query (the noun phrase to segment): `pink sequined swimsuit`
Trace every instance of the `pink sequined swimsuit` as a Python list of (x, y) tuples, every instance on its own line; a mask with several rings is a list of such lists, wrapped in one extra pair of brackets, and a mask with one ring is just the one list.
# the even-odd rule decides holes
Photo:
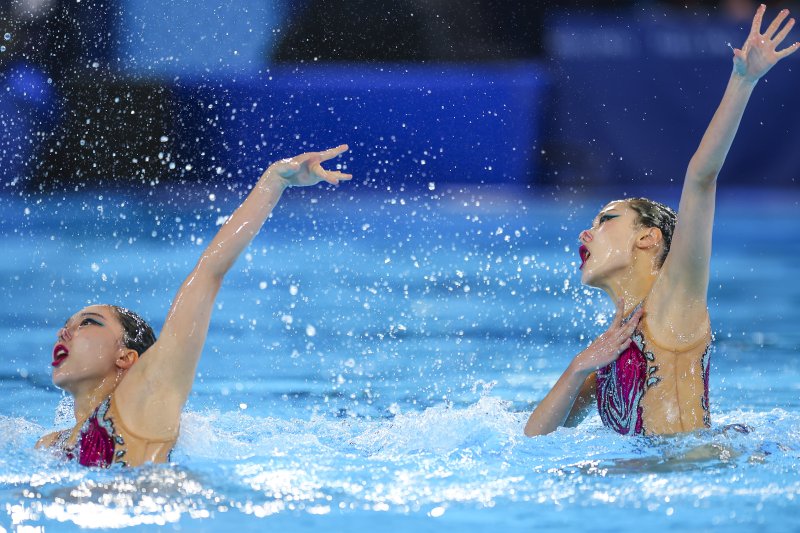
[(114, 465), (125, 466), (132, 465), (136, 466), (145, 462), (167, 462), (171, 451), (178, 437), (162, 440), (156, 440), (143, 438), (124, 427), (110, 395), (99, 405), (82, 425), (74, 446), (67, 446), (71, 431), (67, 430), (60, 433), (53, 446), (62, 451), (68, 460), (77, 460), (82, 466), (97, 467), (108, 467)]
[[(658, 374), (659, 369), (653, 351), (648, 348), (648, 342), (641, 323), (632, 336), (633, 341), (617, 360), (596, 372), (596, 395), (598, 411), (604, 425), (623, 435), (643, 435), (646, 431), (643, 419), (643, 409), (640, 402), (647, 391), (662, 381)], [(699, 405), (702, 410), (702, 424), (706, 427), (710, 426), (708, 391), (709, 375), (709, 351), (710, 343), (706, 343), (699, 357), (699, 362), (702, 379), (702, 395), (699, 399)], [(634, 314), (635, 308), (626, 321)]]

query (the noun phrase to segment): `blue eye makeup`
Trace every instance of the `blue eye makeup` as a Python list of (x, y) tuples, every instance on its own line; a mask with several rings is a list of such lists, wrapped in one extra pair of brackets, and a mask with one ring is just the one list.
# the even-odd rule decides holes
[(103, 326), (104, 324), (98, 320), (89, 316), (83, 316), (81, 319), (80, 324), (81, 326), (86, 325), (94, 325)]
[(601, 216), (600, 215), (598, 222), (600, 224), (601, 224), (608, 220), (615, 218), (616, 218), (620, 215), (612, 214), (605, 214)]

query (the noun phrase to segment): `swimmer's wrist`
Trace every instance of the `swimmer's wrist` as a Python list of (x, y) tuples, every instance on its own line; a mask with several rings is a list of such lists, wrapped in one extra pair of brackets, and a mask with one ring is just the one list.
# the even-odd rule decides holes
[(277, 190), (281, 192), (292, 185), (286, 179), (282, 177), (274, 166), (269, 166), (261, 177), (258, 184), (260, 188), (268, 190)]
[(756, 78), (751, 78), (744, 75), (736, 71), (735, 67), (731, 76), (733, 81), (739, 84), (745, 88), (751, 89), (755, 87), (760, 79), (760, 77)]
[(592, 370), (588, 368), (584, 368), (580, 363), (579, 359), (583, 352), (582, 352), (574, 358), (570, 364), (567, 369), (568, 372), (574, 375), (584, 378), (588, 377), (592, 372)]

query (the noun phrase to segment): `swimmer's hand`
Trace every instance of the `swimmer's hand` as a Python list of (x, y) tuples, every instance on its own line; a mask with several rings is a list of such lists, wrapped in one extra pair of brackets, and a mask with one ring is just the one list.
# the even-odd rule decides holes
[(800, 47), (799, 41), (779, 51), (776, 49), (782, 43), (796, 22), (793, 17), (780, 29), (781, 25), (789, 14), (789, 9), (784, 9), (778, 14), (762, 35), (761, 30), (762, 20), (766, 9), (765, 5), (761, 4), (757, 10), (753, 20), (751, 30), (744, 44), (741, 49), (734, 49), (734, 73), (749, 81), (754, 83), (763, 76), (781, 59), (797, 51)]
[(285, 186), (311, 186), (323, 181), (336, 185), (341, 181), (351, 179), (352, 175), (336, 171), (325, 170), (322, 166), (322, 162), (335, 158), (349, 149), (348, 145), (342, 145), (325, 151), (304, 153), (272, 164), (265, 173), (278, 176)]
[(609, 329), (601, 335), (584, 350), (575, 357), (571, 365), (574, 371), (587, 375), (606, 366), (617, 359), (632, 342), (631, 337), (642, 316), (643, 311), (641, 307), (634, 313), (628, 321), (623, 323), (624, 317), (624, 301), (621, 297), (617, 302), (617, 313)]

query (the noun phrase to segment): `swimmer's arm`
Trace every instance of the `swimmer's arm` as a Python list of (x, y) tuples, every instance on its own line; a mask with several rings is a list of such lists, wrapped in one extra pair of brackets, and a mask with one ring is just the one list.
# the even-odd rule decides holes
[(56, 431), (48, 434), (42, 437), (36, 442), (35, 447), (37, 449), (49, 448), (53, 446), (60, 435), (60, 431)]
[(526, 436), (535, 436), (547, 434), (562, 426), (570, 426), (577, 425), (587, 413), (593, 400), (596, 371), (614, 362), (630, 344), (632, 335), (642, 316), (643, 311), (641, 307), (635, 311), (628, 321), (624, 323), (624, 297), (617, 301), (617, 313), (608, 330), (601, 335), (584, 350), (575, 357), (551, 390), (537, 406), (527, 421), (524, 431)]
[(591, 400), (586, 397), (589, 383), (594, 384), (594, 372), (588, 376), (571, 364), (559, 379), (551, 390), (532, 412), (524, 428), (524, 434), (529, 437), (544, 435), (552, 432), (562, 426), (573, 427), (581, 422), (585, 416), (585, 407)]
[(575, 427), (581, 423), (590, 413), (596, 402), (596, 372), (592, 372), (586, 379), (575, 400), (573, 406), (564, 423), (564, 427)]
[(206, 337), (215, 299), (224, 277), (236, 259), (249, 244), (277, 203), (286, 187), (313, 185), (324, 180), (336, 185), (340, 180), (350, 179), (350, 175), (323, 169), (320, 163), (336, 157), (349, 148), (342, 146), (323, 152), (303, 154), (271, 165), (264, 173), (241, 205), (220, 229), (180, 288), (173, 302), (158, 340), (130, 370), (115, 392), (118, 408), (126, 411), (124, 416), (128, 424), (140, 427), (162, 430), (166, 419), (177, 421), (193, 384), (196, 369)]
[[(673, 309), (679, 309), (688, 320), (694, 321), (694, 317), (690, 317), (692, 308), (705, 313), (708, 282), (717, 177), (725, 160), (737, 131), (746, 106), (758, 80), (781, 59), (793, 53), (800, 47), (799, 42), (781, 50), (777, 50), (793, 25), (793, 18), (780, 30), (781, 25), (788, 15), (788, 10), (783, 10), (762, 34), (760, 30), (765, 9), (763, 5), (758, 8), (748, 37), (741, 50), (734, 50), (734, 67), (721, 102), (688, 166), (680, 202), (677, 222), (670, 251), (662, 269), (663, 287), (662, 291), (682, 299), (682, 306), (668, 305)], [(654, 315), (658, 313), (657, 309), (650, 308)]]

